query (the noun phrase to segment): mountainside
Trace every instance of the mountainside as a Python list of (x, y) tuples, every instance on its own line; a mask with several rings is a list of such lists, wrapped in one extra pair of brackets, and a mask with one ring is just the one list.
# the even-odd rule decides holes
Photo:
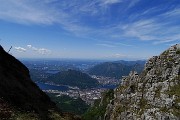
[(30, 78), (29, 71), (22, 63), (12, 56), (6, 52), (4, 50), (0, 45), (0, 119), (16, 119), (20, 120), (29, 119), (40, 119), (44, 120), (48, 119), (48, 120), (57, 118), (58, 119), (63, 119), (62, 114), (57, 110), (55, 105), (46, 94), (39, 89), (36, 84), (32, 82)]
[(92, 78), (88, 75), (79, 71), (73, 70), (69, 70), (67, 71), (63, 71), (53, 75), (47, 78), (47, 81), (55, 83), (55, 84), (59, 84), (72, 86), (76, 86), (80, 88), (89, 88), (96, 87), (98, 86), (98, 82), (97, 80)]
[(90, 106), (84, 101), (80, 98), (75, 99), (66, 95), (58, 96), (60, 94), (54, 93), (47, 93), (50, 97), (52, 100), (53, 101), (56, 103), (57, 107), (58, 107), (63, 111), (61, 112), (66, 112), (73, 113), (77, 115), (81, 115), (87, 111), (87, 110)]
[(145, 62), (146, 61), (117, 61), (113, 62), (107, 62), (97, 65), (93, 67), (89, 70), (89, 74), (93, 75), (102, 76), (110, 77), (114, 77), (118, 79), (121, 79), (123, 75), (124, 76), (128, 75), (131, 70), (134, 70), (138, 72), (139, 73), (143, 70)]
[(131, 72), (128, 76), (123, 78), (120, 86), (114, 90), (114, 97), (115, 97), (107, 107), (106, 109), (106, 113), (104, 117), (105, 120), (142, 120), (156, 120), (154, 119), (163, 120), (179, 120), (180, 118), (180, 61), (180, 43), (171, 47), (167, 50), (163, 52), (160, 56), (154, 56), (148, 60), (142, 73), (139, 75), (135, 72)]
[(95, 100), (94, 105), (88, 109), (88, 111), (82, 116), (83, 120), (99, 120), (103, 119), (104, 115), (105, 114), (107, 105), (108, 105), (112, 98), (113, 99), (114, 97), (114, 93), (113, 89), (106, 91), (101, 94), (102, 98), (103, 99), (99, 99)]

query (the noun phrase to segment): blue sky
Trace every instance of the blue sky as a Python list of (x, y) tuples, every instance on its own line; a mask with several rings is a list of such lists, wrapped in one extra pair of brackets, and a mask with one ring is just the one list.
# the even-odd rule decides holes
[(172, 45), (180, 42), (180, 0), (0, 0), (0, 43), (7, 51), (12, 46), (11, 54), (18, 58), (69, 58), (92, 59), (105, 59), (118, 60), (123, 59), (127, 60), (146, 59), (152, 56), (159, 54)]

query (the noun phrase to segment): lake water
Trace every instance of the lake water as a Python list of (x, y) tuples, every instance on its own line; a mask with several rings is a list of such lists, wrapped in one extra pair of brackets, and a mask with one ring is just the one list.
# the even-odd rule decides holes
[[(62, 86), (64, 85), (60, 86), (53, 85), (42, 83), (36, 83), (39, 87), (41, 90), (54, 90), (65, 91), (69, 90), (69, 87), (67, 86)], [(100, 86), (97, 88), (111, 89), (113, 89), (117, 87), (117, 85), (103, 85), (105, 86)]]
[(45, 72), (51, 74), (55, 74), (61, 71), (57, 70), (49, 70)]
[(59, 86), (47, 84), (41, 83), (36, 83), (39, 87), (41, 90), (54, 90), (65, 91), (69, 90), (69, 87), (65, 86)]

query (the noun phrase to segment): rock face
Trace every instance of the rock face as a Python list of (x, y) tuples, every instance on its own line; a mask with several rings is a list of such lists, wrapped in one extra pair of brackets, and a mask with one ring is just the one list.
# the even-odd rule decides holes
[(180, 120), (180, 44), (176, 44), (165, 51), (159, 56), (154, 56), (148, 60), (142, 73), (138, 76), (137, 72), (132, 72), (127, 76), (123, 78), (120, 86), (114, 90), (114, 98), (111, 103), (107, 106), (106, 111), (104, 118), (106, 120), (163, 120)]

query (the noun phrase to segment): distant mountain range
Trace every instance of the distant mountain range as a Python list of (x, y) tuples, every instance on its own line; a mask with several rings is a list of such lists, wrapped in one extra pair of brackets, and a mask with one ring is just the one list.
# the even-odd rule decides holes
[(144, 66), (144, 65), (146, 61), (126, 61), (120, 60), (122, 61), (107, 62), (99, 64), (89, 69), (88, 73), (92, 75), (103, 76), (109, 77), (113, 77), (119, 79), (121, 79), (123, 75), (124, 76), (128, 75), (130, 71), (134, 71), (134, 70), (138, 72), (139, 73), (143, 70)]
[(83, 89), (86, 88), (90, 88), (97, 87), (98, 85), (98, 81), (95, 79), (91, 78), (88, 74), (80, 72), (81, 71), (72, 70), (68, 70), (66, 71), (62, 71), (51, 76), (47, 78), (46, 82), (51, 82), (56, 84), (67, 85), (72, 86), (76, 86)]

